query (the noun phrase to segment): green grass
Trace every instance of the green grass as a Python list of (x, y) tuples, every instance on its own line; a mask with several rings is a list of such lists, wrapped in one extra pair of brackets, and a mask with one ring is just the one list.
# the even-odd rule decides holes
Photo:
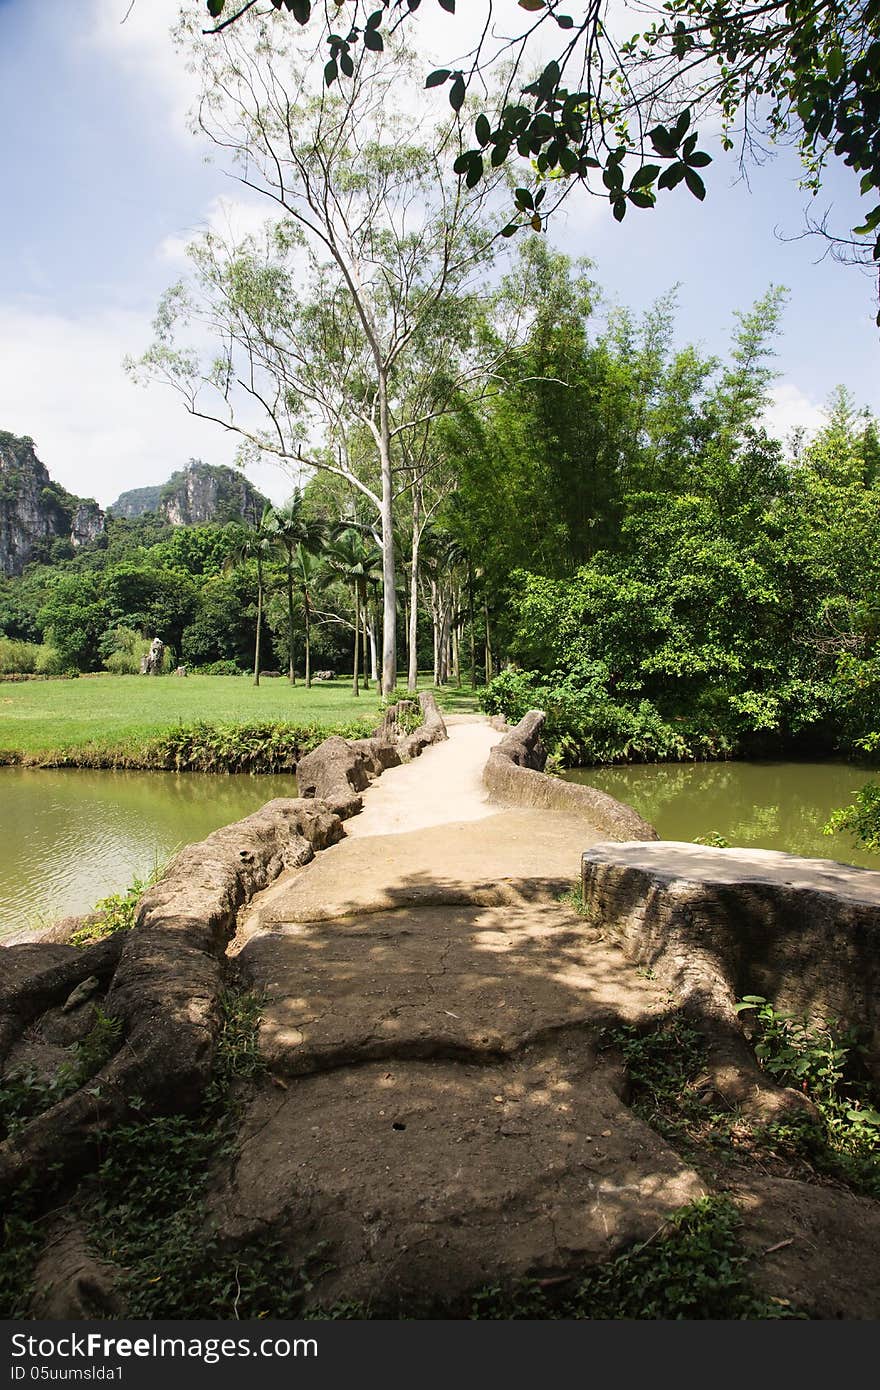
[[(111, 747), (142, 742), (179, 726), (197, 723), (250, 724), (278, 721), (330, 730), (363, 718), (372, 727), (378, 720), (380, 700), (375, 686), (355, 697), (346, 678), (307, 687), (300, 683), (292, 688), (284, 678), (264, 678), (258, 688), (246, 677), (201, 676), (175, 677), (114, 676), (109, 674), (70, 680), (53, 680), (0, 684), (0, 761), (37, 760), (52, 752), (96, 746)], [(455, 688), (438, 693), (442, 705), (457, 709), (468, 708), (469, 691)]]
[(231, 723), (278, 721), (329, 727), (376, 714), (379, 701), (375, 689), (355, 698), (347, 681), (292, 687), (282, 678), (265, 678), (257, 688), (247, 678), (210, 676), (166, 677), (113, 676), (109, 675), (71, 679), (0, 684), (0, 749), (33, 755), (95, 743), (107, 745), (143, 740), (180, 725), (199, 721)]

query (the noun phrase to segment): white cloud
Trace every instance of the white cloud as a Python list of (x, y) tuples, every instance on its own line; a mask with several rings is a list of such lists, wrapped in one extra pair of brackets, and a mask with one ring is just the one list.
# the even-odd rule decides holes
[(824, 409), (812, 400), (792, 382), (781, 382), (770, 390), (771, 403), (764, 415), (764, 423), (769, 433), (784, 441), (795, 428), (805, 428), (809, 436), (815, 433), (827, 423), (827, 415)]
[(199, 224), (188, 231), (186, 235), (174, 235), (164, 238), (157, 251), (163, 260), (180, 261), (185, 259), (186, 247), (197, 233), (204, 230), (213, 232), (231, 244), (237, 244), (246, 236), (260, 234), (268, 221), (278, 217), (278, 208), (267, 199), (257, 202), (225, 197), (221, 195), (212, 200)]
[(200, 0), (155, 0), (119, 0), (91, 0), (91, 22), (85, 31), (85, 43), (100, 51), (149, 99), (158, 119), (183, 140), (191, 141), (187, 117), (199, 93), (199, 79), (188, 71), (185, 56), (175, 47), (171, 34), (182, 12), (197, 12), (200, 16), (205, 7)]
[[(121, 362), (127, 353), (137, 354), (151, 339), (149, 315), (123, 311), (103, 312), (80, 318), (0, 306), (0, 341), (15, 347), (4, 356), (4, 369), (0, 377), (0, 421), (5, 430), (34, 437), (38, 454), (54, 480), (80, 496), (94, 496), (105, 507), (124, 489), (163, 482), (194, 455), (214, 464), (233, 464), (236, 442), (218, 426), (192, 418), (171, 388), (135, 385), (124, 373)], [(280, 469), (268, 464), (247, 470), (250, 479), (276, 502), (285, 499), (292, 487)]]

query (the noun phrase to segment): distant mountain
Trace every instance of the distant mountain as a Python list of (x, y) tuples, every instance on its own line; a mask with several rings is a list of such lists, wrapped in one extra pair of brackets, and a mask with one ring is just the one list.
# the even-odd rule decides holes
[(268, 501), (239, 471), (225, 466), (210, 465), (198, 460), (192, 460), (185, 469), (175, 472), (164, 485), (131, 490), (123, 493), (108, 509), (113, 515), (132, 518), (153, 511), (172, 525), (193, 525), (258, 519)]
[(124, 492), (108, 508), (115, 516), (130, 519), (136, 518), (148, 512), (156, 512), (161, 498), (162, 490), (162, 485), (155, 485), (131, 490)]
[(46, 468), (36, 455), (32, 438), (0, 431), (0, 574), (18, 576), (31, 561), (47, 561), (60, 553), (70, 554), (77, 548), (95, 540), (104, 533), (104, 514), (94, 500), (77, 498), (52, 481)]

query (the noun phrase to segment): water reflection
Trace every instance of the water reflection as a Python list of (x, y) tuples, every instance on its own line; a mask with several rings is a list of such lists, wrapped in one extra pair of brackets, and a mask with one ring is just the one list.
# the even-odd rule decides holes
[(88, 910), (98, 898), (125, 888), (134, 876), (145, 876), (180, 845), (199, 840), (218, 827), (251, 813), (274, 796), (296, 796), (296, 785), (293, 776), (263, 777), (8, 768), (0, 769), (0, 934)]
[(655, 826), (662, 838), (690, 840), (716, 832), (735, 845), (783, 850), (801, 855), (834, 859), (880, 870), (880, 855), (857, 847), (849, 834), (826, 836), (821, 831), (833, 810), (849, 802), (858, 789), (878, 772), (841, 762), (802, 763), (728, 762), (687, 764), (647, 764), (622, 767), (576, 769), (566, 774), (569, 779), (589, 783), (628, 803)]

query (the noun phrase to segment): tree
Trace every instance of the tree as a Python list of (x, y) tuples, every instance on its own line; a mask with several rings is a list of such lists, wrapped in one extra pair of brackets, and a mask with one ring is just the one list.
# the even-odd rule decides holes
[[(256, 20), (200, 52), (205, 81), (199, 125), (215, 144), (240, 163), (242, 183), (262, 193), (282, 219), (263, 237), (233, 248), (208, 234), (191, 249), (197, 275), (190, 286), (176, 285), (163, 299), (156, 322), (157, 340), (138, 365), (145, 373), (177, 387), (190, 411), (239, 434), (248, 449), (307, 467), (327, 470), (346, 479), (374, 507), (375, 531), (383, 562), (383, 689), (396, 686), (397, 603), (394, 504), (400, 481), (396, 472), (403, 441), (423, 423), (440, 416), (465, 389), (478, 389), (498, 368), (507, 346), (469, 332), (477, 277), (494, 255), (494, 231), (484, 225), (484, 207), (501, 175), (472, 190), (449, 176), (460, 145), (456, 134), (402, 111), (398, 97), (407, 65), (360, 52), (344, 89), (314, 87), (308, 67), (298, 69), (296, 51), (277, 29), (269, 46)], [(182, 342), (190, 324), (213, 339), (211, 359), (202, 361), (196, 342)], [(359, 464), (365, 438), (371, 443), (372, 465), (366, 472)], [(311, 443), (320, 431), (323, 448)]]
[[(268, 533), (282, 554), (284, 560), (287, 598), (289, 679), (291, 685), (295, 685), (294, 652), (294, 594), (297, 566), (302, 573), (302, 555), (306, 552), (316, 553), (324, 538), (325, 530), (323, 523), (304, 515), (302, 493), (297, 490), (283, 507), (272, 509), (267, 521)], [(305, 682), (309, 684), (308, 673)]]
[(106, 568), (103, 580), (103, 595), (109, 607), (112, 621), (140, 629), (145, 636), (158, 636), (180, 653), (183, 631), (194, 618), (198, 604), (196, 587), (189, 575), (178, 570), (169, 570), (130, 560)]
[(302, 596), (304, 619), (305, 666), (304, 674), (306, 687), (311, 686), (311, 625), (313, 598), (316, 590), (320, 585), (323, 572), (323, 565), (313, 550), (308, 549), (302, 543), (297, 546), (294, 569), (294, 581)]
[(84, 671), (99, 670), (101, 663), (100, 639), (110, 624), (110, 609), (101, 595), (99, 579), (93, 575), (60, 574), (55, 579), (38, 614), (39, 627), (58, 653), (62, 668)]
[(378, 548), (356, 529), (345, 527), (326, 548), (326, 558), (329, 565), (351, 589), (353, 604), (353, 625), (354, 635), (352, 692), (357, 697), (360, 692), (360, 662), (359, 658), (362, 612), (368, 585), (378, 579), (382, 572)]
[(241, 541), (232, 553), (228, 562), (228, 569), (255, 561), (257, 576), (257, 605), (254, 656), (253, 685), (259, 686), (260, 678), (262, 627), (265, 590), (265, 568), (275, 554), (275, 545), (272, 529), (273, 509), (268, 504), (254, 527), (247, 528)]
[[(548, 188), (555, 203), (575, 181), (608, 200), (618, 221), (632, 208), (653, 208), (658, 192), (684, 186), (700, 200), (706, 195), (701, 171), (712, 162), (693, 124), (701, 117), (721, 117), (723, 146), (739, 141), (741, 162), (762, 156), (764, 141), (796, 140), (814, 191), (830, 153), (840, 157), (860, 178), (860, 192), (875, 199), (880, 188), (880, 4), (873, 0), (679, 0), (638, 6), (638, 34), (620, 33), (625, 19), (608, 13), (607, 0), (587, 0), (563, 5), (557, 0), (519, 0), (520, 15), (502, 42), (492, 24), (494, 0), (483, 0), (476, 40), (467, 55), (427, 74), (426, 87), (445, 90), (455, 113), (465, 112), (468, 93), (484, 84), (490, 71), (506, 65), (504, 98), (476, 116), (473, 144), (459, 156), (455, 171), (470, 184), (512, 158), (535, 163), (542, 182), (537, 190), (525, 179), (515, 195), (516, 214), (508, 228), (542, 224)], [(430, 7), (421, 0), (358, 0), (345, 6), (345, 24), (321, 34), (328, 53), (323, 79), (330, 86), (350, 78), (359, 47), (381, 51), (389, 32), (413, 32)], [(880, 204), (876, 201), (852, 236), (831, 238), (841, 254), (863, 264), (880, 263)], [(216, 33), (237, 23), (257, 0), (206, 0)], [(298, 24), (321, 25), (318, 7), (304, 0), (271, 0), (275, 10), (287, 9)], [(455, 17), (455, 0), (439, 0), (440, 8)], [(543, 49), (542, 70), (532, 71), (538, 49)], [(814, 230), (825, 231), (824, 223), (807, 223)]]
[(227, 661), (234, 668), (245, 668), (253, 660), (255, 633), (256, 593), (256, 577), (250, 566), (209, 578), (202, 586), (198, 610), (192, 622), (184, 631), (180, 647), (183, 662), (197, 666)]

